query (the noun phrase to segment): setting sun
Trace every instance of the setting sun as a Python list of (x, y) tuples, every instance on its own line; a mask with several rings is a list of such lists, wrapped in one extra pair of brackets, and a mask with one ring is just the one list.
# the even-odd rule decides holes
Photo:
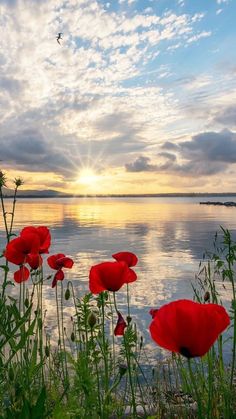
[(77, 182), (78, 183), (89, 186), (91, 186), (98, 182), (99, 176), (95, 174), (93, 170), (90, 168), (86, 168), (80, 171), (79, 176)]

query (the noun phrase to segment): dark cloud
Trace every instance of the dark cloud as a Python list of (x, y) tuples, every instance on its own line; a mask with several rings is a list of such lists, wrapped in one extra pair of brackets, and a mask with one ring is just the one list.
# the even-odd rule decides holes
[(179, 144), (181, 151), (182, 156), (190, 160), (199, 161), (213, 162), (232, 163), (236, 163), (236, 134), (228, 130), (224, 130), (218, 133), (214, 132), (208, 132), (199, 134), (193, 137), (191, 141), (183, 142)]
[[(161, 146), (162, 149), (175, 150), (178, 155), (167, 152), (161, 152), (156, 156), (159, 158), (165, 159), (164, 163), (152, 164), (150, 159), (148, 157), (140, 156), (134, 162), (125, 165), (127, 171), (136, 172), (144, 171), (165, 172), (173, 174), (178, 174), (181, 176), (200, 176), (213, 175), (224, 171), (228, 168), (230, 164), (236, 163), (236, 133), (226, 130), (219, 132), (208, 132), (199, 134), (192, 137), (193, 140), (182, 142), (177, 145), (173, 143), (167, 142)], [(184, 163), (179, 164), (177, 160), (177, 155)]]
[(13, 164), (15, 168), (17, 168), (31, 171), (31, 172), (35, 171), (48, 172), (55, 171), (56, 173), (65, 174), (73, 170), (73, 166), (65, 151), (59, 149), (54, 142), (47, 142), (42, 133), (36, 130), (23, 130), (25, 131), (18, 132), (10, 136), (3, 136), (1, 140), (1, 160), (9, 164), (9, 163)]
[(129, 163), (125, 165), (127, 171), (130, 172), (141, 172), (146, 171), (144, 172), (151, 171), (158, 171), (158, 166), (150, 164), (150, 158), (142, 156), (139, 156), (133, 163)]
[(234, 105), (228, 107), (221, 112), (217, 114), (214, 120), (216, 122), (218, 122), (226, 126), (236, 126), (236, 105)]
[(166, 150), (177, 150), (179, 149), (178, 145), (168, 141), (166, 142), (160, 147)]

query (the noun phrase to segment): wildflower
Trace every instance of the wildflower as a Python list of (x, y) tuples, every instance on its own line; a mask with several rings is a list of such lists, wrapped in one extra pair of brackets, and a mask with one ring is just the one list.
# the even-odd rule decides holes
[(115, 292), (119, 290), (123, 285), (123, 284), (135, 281), (137, 278), (136, 273), (131, 269), (130, 269), (124, 261), (119, 262), (103, 262), (99, 264), (92, 266), (90, 270), (89, 279), (89, 283), (90, 291), (95, 294), (98, 294), (106, 290)]
[(117, 312), (118, 318), (116, 326), (114, 331), (114, 335), (117, 336), (122, 336), (124, 335), (124, 331), (127, 326), (127, 324), (124, 319), (120, 312), (118, 310)]
[(24, 183), (22, 178), (18, 177), (20, 178), (15, 178), (14, 181), (14, 183), (16, 187), (17, 188), (23, 185), (23, 183)]
[(229, 317), (223, 306), (215, 304), (203, 304), (188, 300), (178, 300), (162, 306), (159, 310), (152, 310), (153, 319), (150, 325), (150, 332), (153, 339), (160, 346), (173, 352), (179, 353), (188, 358), (201, 356), (205, 355), (221, 333), (226, 329), (230, 322)]
[(25, 264), (29, 264), (32, 269), (36, 269), (42, 264), (42, 260), (39, 254), (39, 250), (40, 244), (39, 237), (35, 234), (29, 232), (23, 236), (18, 237), (10, 241), (7, 245), (4, 254), (5, 258), (10, 262), (16, 265), (20, 266), (20, 269), (14, 273), (14, 280), (19, 283), (25, 281), (29, 278), (29, 271)]
[(49, 249), (51, 242), (51, 237), (50, 232), (48, 228), (44, 226), (35, 227), (31, 226), (28, 226), (23, 228), (20, 234), (20, 236), (24, 237), (25, 235), (30, 234), (35, 234), (38, 236), (40, 244), (39, 249), (39, 253), (49, 253)]
[(135, 266), (137, 264), (138, 260), (137, 256), (134, 253), (130, 252), (118, 252), (120, 253), (113, 254), (112, 257), (117, 261), (122, 261), (126, 262), (129, 267)]
[(64, 278), (64, 273), (62, 269), (63, 268), (67, 268), (71, 269), (74, 263), (72, 259), (68, 257), (63, 254), (56, 254), (48, 257), (47, 261), (49, 266), (53, 269), (57, 271), (54, 276), (54, 278), (52, 283), (52, 287), (53, 289), (56, 285), (58, 280), (62, 281)]

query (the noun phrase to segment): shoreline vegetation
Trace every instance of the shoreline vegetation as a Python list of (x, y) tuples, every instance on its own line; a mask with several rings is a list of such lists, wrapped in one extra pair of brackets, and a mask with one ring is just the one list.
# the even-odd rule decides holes
[[(150, 337), (160, 348), (160, 355), (154, 362), (149, 355), (149, 341), (144, 339), (132, 318), (132, 308), (129, 284), (139, 280), (135, 270), (139, 260), (135, 253), (125, 250), (111, 255), (111, 260), (94, 264), (88, 273), (89, 294), (77, 295), (72, 281), (67, 280), (67, 274), (74, 264), (73, 257), (62, 253), (53, 254), (50, 226), (25, 226), (17, 236), (14, 232), (14, 219), (18, 189), (22, 184), (22, 179), (16, 179), (11, 211), (6, 211), (2, 188), (6, 186), (6, 176), (0, 170), (0, 200), (5, 230), (6, 245), (0, 254), (0, 419), (136, 419), (140, 418), (153, 419), (234, 419), (236, 410), (236, 288), (235, 284), (236, 246), (229, 231), (221, 227), (220, 233), (215, 235), (213, 252), (206, 254), (200, 263), (198, 273), (192, 281), (193, 299), (188, 300), (184, 298), (150, 309)], [(44, 301), (45, 287), (50, 287), (54, 298), (55, 312), (54, 340), (47, 326), (47, 308)], [(227, 286), (231, 299), (225, 308), (220, 292)], [(126, 290), (126, 301), (121, 305), (116, 295), (122, 287)], [(51, 274), (45, 277), (45, 265), (51, 268)], [(72, 312), (66, 312), (69, 304)], [(13, 297), (11, 291), (14, 287), (15, 292)]]

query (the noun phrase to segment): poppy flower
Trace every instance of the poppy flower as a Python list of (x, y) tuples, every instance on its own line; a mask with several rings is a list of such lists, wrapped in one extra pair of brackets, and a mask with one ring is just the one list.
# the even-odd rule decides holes
[(131, 267), (136, 265), (138, 261), (138, 259), (136, 255), (134, 253), (130, 252), (120, 252), (118, 253), (112, 255), (112, 256), (115, 260), (119, 261), (123, 261), (127, 263), (128, 267)]
[(124, 261), (119, 262), (103, 262), (99, 264), (92, 266), (90, 270), (89, 279), (89, 287), (91, 292), (95, 294), (99, 294), (101, 292), (106, 290), (115, 292), (119, 290), (123, 285), (123, 284), (135, 281), (137, 278), (136, 273), (131, 269), (130, 269)]
[(50, 232), (48, 228), (44, 226), (35, 227), (31, 226), (29, 226), (23, 228), (20, 234), (22, 237), (30, 233), (31, 234), (36, 234), (39, 238), (40, 244), (39, 249), (39, 253), (48, 253), (51, 242), (51, 237)]
[(124, 335), (124, 331), (127, 326), (127, 324), (124, 319), (120, 312), (118, 311), (117, 310), (118, 318), (117, 323), (115, 328), (114, 331), (114, 335), (117, 336), (122, 336)]
[(67, 268), (71, 269), (74, 263), (72, 259), (66, 256), (64, 255), (66, 254), (56, 254), (48, 257), (47, 261), (49, 266), (53, 269), (57, 271), (54, 276), (54, 278), (52, 284), (52, 288), (54, 288), (55, 287), (58, 280), (62, 281), (64, 278), (64, 273), (62, 269), (63, 268)]
[(8, 261), (12, 263), (17, 265), (21, 265), (25, 263), (27, 263), (27, 256), (31, 254), (33, 255), (37, 255), (38, 254), (40, 245), (39, 238), (36, 234), (28, 233), (23, 236), (18, 237), (10, 241), (7, 245), (5, 250), (4, 255)]
[(149, 328), (153, 340), (160, 346), (173, 352), (179, 353), (188, 358), (201, 356), (205, 355), (221, 333), (226, 329), (230, 322), (229, 316), (223, 306), (215, 304), (203, 304), (188, 300), (178, 300), (162, 306), (159, 310), (151, 310), (151, 314), (153, 318)]

